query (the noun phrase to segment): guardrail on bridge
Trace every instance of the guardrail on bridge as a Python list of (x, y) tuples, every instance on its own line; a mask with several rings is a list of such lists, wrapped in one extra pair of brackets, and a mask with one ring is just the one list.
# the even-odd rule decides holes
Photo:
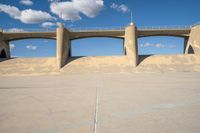
[[(79, 32), (96, 31), (103, 31), (107, 30), (114, 31), (124, 31), (126, 26), (120, 26), (116, 27), (70, 27), (70, 28), (68, 27), (66, 28), (72, 32)], [(182, 25), (184, 26), (138, 26), (137, 29), (140, 30), (186, 30), (190, 29), (195, 26), (200, 25), (200, 22), (198, 23), (193, 24), (195, 25), (187, 26)], [(25, 28), (21, 29), (19, 28), (3, 29), (0, 28), (0, 32), (5, 32), (12, 33), (10, 32), (14, 33), (23, 32), (54, 32), (57, 30), (54, 28)]]

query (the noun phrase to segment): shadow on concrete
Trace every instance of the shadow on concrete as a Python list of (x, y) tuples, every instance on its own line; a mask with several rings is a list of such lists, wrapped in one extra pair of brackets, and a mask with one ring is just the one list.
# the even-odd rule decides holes
[(142, 63), (145, 59), (151, 56), (154, 56), (152, 55), (139, 55), (138, 65)]
[(6, 53), (4, 49), (3, 49), (0, 54), (0, 58), (6, 58)]
[(78, 56), (76, 57), (69, 57), (68, 59), (63, 67), (67, 65), (69, 63), (81, 58), (86, 57), (87, 56)]
[(188, 49), (188, 53), (191, 54), (195, 54), (193, 47), (190, 45)]
[(0, 58), (0, 62), (1, 62), (9, 60), (16, 59), (15, 57), (13, 58)]

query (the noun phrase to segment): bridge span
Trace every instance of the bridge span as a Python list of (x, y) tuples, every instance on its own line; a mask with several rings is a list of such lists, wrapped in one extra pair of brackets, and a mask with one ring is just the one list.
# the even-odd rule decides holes
[(0, 34), (0, 57), (10, 58), (10, 53), (9, 42), (11, 41), (25, 39), (39, 38), (52, 39), (56, 40), (56, 51), (57, 65), (59, 69), (63, 67), (66, 63), (69, 57), (70, 45), (71, 41), (76, 39), (96, 37), (102, 37), (117, 38), (124, 39), (124, 47), (126, 55), (129, 60), (131, 65), (135, 68), (138, 64), (138, 58), (137, 39), (139, 38), (153, 36), (172, 36), (184, 38), (185, 42), (184, 47), (184, 53), (187, 54), (191, 53), (200, 54), (200, 25), (192, 26), (194, 27), (174, 28), (141, 28), (137, 28), (133, 22), (129, 26), (116, 29), (69, 29), (65, 28), (61, 23), (56, 30), (57, 31), (48, 31), (50, 32), (45, 31), (37, 32), (39, 31), (33, 32), (34, 31), (28, 32), (30, 31), (12, 32), (5, 32), (1, 31)]
[(42, 38), (45, 39), (52, 39), (56, 40), (56, 33), (55, 31), (53, 32), (22, 32), (16, 33), (18, 32), (10, 33), (9, 32), (3, 33), (4, 40), (9, 41), (7, 42), (12, 41), (26, 39)]

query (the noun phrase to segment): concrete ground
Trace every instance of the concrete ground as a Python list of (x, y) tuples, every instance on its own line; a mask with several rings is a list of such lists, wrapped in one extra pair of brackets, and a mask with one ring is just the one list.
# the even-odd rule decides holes
[(200, 133), (200, 73), (192, 72), (184, 73), (178, 72), (180, 73), (158, 73), (146, 74), (142, 73), (136, 74), (84, 74), (80, 75), (76, 74), (66, 75), (18, 77), (0, 77), (0, 133)]

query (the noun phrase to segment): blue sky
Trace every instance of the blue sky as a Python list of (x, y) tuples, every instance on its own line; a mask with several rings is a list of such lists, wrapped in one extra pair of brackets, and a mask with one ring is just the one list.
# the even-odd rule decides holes
[[(56, 29), (56, 22), (62, 22), (66, 25), (64, 26), (73, 28), (78, 27), (116, 27), (125, 26), (130, 23), (130, 13), (133, 12), (134, 23), (135, 22), (137, 26), (166, 26), (187, 25), (191, 25), (200, 22), (200, 7), (199, 9), (200, 1), (198, 0), (126, 0), (72, 0), (64, 0), (60, 1), (50, 0), (0, 0), (0, 15), (1, 19), (0, 23), (0, 27), (6, 30), (19, 30), (34, 29), (51, 28)], [(107, 38), (91, 38), (89, 39), (81, 39), (72, 42), (72, 55), (75, 56), (84, 55), (88, 56), (97, 55), (123, 55), (123, 40)], [(33, 57), (40, 57), (55, 56), (55, 41), (51, 40), (37, 39), (33, 39), (29, 40), (22, 40), (10, 42), (12, 56)], [(183, 39), (171, 37), (150, 37), (148, 38), (143, 38), (138, 40), (138, 48), (140, 54), (168, 54), (183, 53)]]

